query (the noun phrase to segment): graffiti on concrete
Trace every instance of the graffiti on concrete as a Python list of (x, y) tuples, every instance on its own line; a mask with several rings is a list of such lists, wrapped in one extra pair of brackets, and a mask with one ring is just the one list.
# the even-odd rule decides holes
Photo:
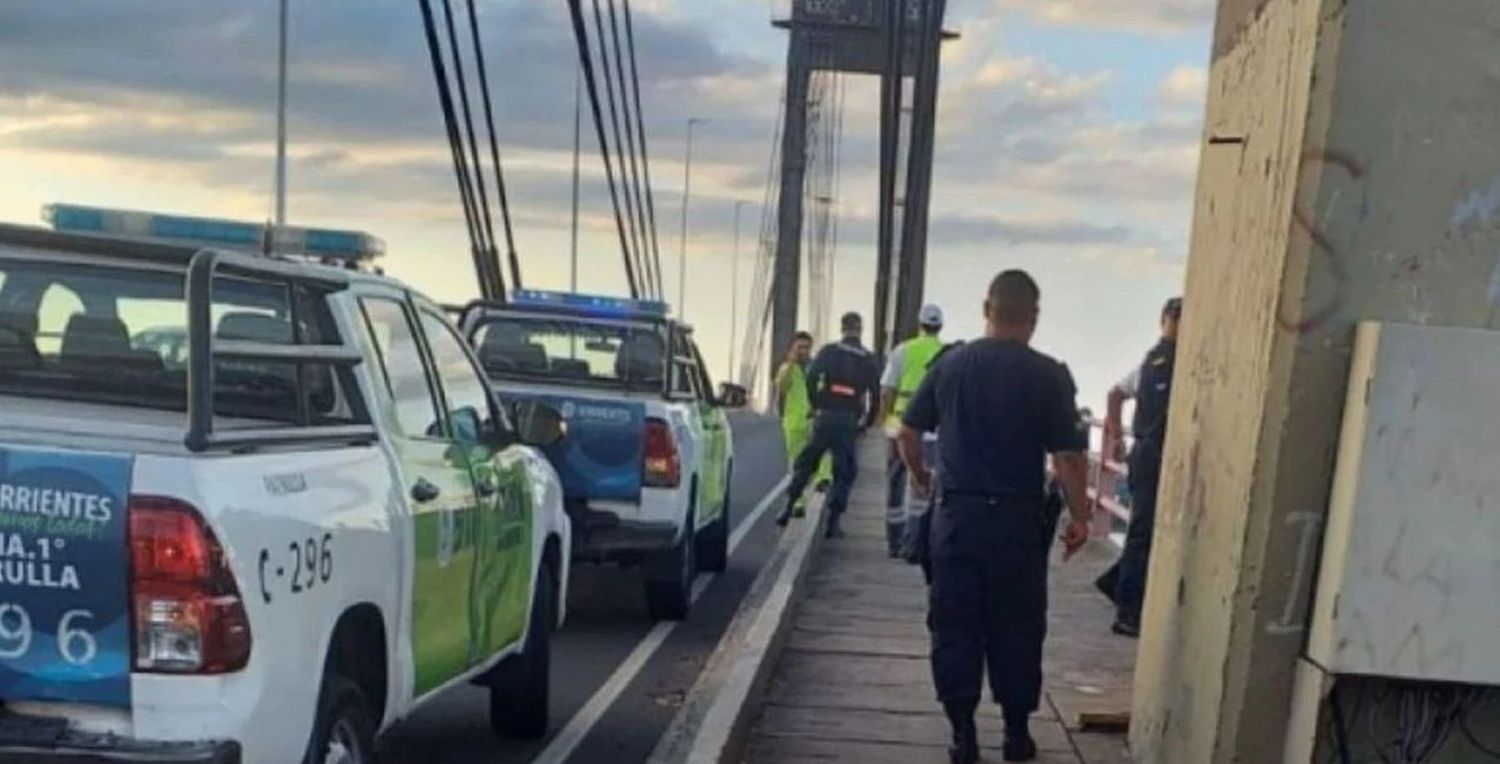
[[(1320, 228), (1314, 217), (1300, 203), (1293, 207), (1293, 222), (1312, 240), (1316, 252), (1321, 254), (1329, 268), (1333, 279), (1332, 293), (1318, 306), (1304, 312), (1300, 320), (1287, 318), (1283, 308), (1278, 311), (1277, 322), (1283, 329), (1301, 334), (1307, 333), (1321, 326), (1338, 313), (1343, 304), (1348, 277), (1341, 252), (1329, 235)], [(1367, 171), (1357, 159), (1336, 149), (1316, 148), (1304, 152), (1298, 174), (1299, 179), (1309, 166), (1328, 165), (1340, 168), (1352, 179), (1362, 179)]]

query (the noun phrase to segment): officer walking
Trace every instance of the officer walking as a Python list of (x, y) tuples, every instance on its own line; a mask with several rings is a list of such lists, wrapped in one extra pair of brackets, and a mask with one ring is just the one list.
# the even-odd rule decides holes
[(1049, 452), (1071, 516), (1061, 540), (1069, 557), (1088, 541), (1090, 508), (1086, 501), (1087, 431), (1078, 417), (1073, 379), (1064, 365), (1028, 347), (1039, 313), (1039, 288), (1023, 270), (1001, 272), (990, 285), (985, 305), (987, 336), (946, 353), (918, 388), (903, 418), (900, 446), (915, 486), (926, 490), (932, 475), (920, 448), (921, 434), (938, 428), (943, 493), (931, 525), (932, 572), (928, 624), (932, 637), (931, 661), (935, 687), (954, 731), (950, 757), (955, 764), (971, 764), (979, 759), (975, 717), (986, 667), (993, 697), (1002, 707), (1006, 730), (1003, 751), (1006, 761), (1029, 761), (1037, 755), (1028, 720), (1039, 705), (1042, 683), (1042, 652), (1046, 629), (1048, 555), (1058, 518), (1046, 509), (1046, 457)]
[[(909, 512), (905, 470), (897, 445), (901, 424), (900, 419), (933, 360), (944, 349), (940, 336), (943, 325), (943, 312), (936, 304), (927, 304), (919, 311), (919, 335), (898, 345), (890, 354), (880, 383), (880, 413), (878, 417), (889, 439), (887, 508), (887, 533), (888, 551), (891, 557), (899, 557)], [(927, 441), (936, 441), (935, 432), (923, 435)]]
[(1099, 580), (1099, 588), (1108, 592), (1111, 580), (1115, 580), (1113, 597), (1117, 610), (1113, 633), (1131, 637), (1138, 637), (1151, 547), (1157, 494), (1175, 361), (1176, 343), (1182, 312), (1182, 298), (1171, 298), (1164, 306), (1160, 316), (1161, 338), (1147, 354), (1141, 365), (1109, 391), (1103, 440), (1106, 445), (1120, 442), (1123, 403), (1132, 398), (1135, 402), (1132, 432), (1134, 439), (1128, 460), (1128, 481), (1131, 498), (1131, 519), (1121, 557)]
[(854, 446), (859, 431), (870, 424), (875, 412), (875, 400), (878, 372), (873, 356), (861, 343), (862, 320), (859, 314), (851, 312), (841, 318), (842, 340), (823, 347), (806, 371), (807, 383), (814, 411), (812, 438), (794, 462), (786, 506), (776, 520), (783, 527), (792, 516), (820, 460), (829, 452), (833, 458), (833, 482), (827, 494), (826, 508), (829, 519), (825, 534), (830, 537), (841, 535), (840, 517), (845, 508), (857, 470)]
[[(778, 406), (781, 416), (788, 470), (792, 470), (796, 459), (809, 442), (813, 427), (813, 411), (807, 382), (806, 369), (811, 357), (813, 338), (807, 331), (798, 331), (775, 378)], [(826, 456), (820, 462), (817, 477), (818, 483), (832, 478), (832, 460)], [(800, 517), (804, 515), (805, 497), (800, 497), (794, 507), (793, 516)]]

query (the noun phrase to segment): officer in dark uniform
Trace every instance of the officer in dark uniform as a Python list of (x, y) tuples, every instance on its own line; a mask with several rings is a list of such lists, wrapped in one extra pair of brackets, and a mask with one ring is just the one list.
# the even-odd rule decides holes
[(1131, 519), (1122, 554), (1117, 564), (1099, 578), (1099, 587), (1107, 591), (1114, 580), (1113, 599), (1118, 611), (1113, 629), (1116, 634), (1138, 637), (1154, 523), (1155, 509), (1174, 369), (1177, 337), (1182, 313), (1181, 298), (1171, 298), (1164, 306), (1160, 316), (1161, 338), (1149, 352), (1137, 370), (1113, 387), (1109, 394), (1105, 425), (1105, 444), (1119, 442), (1121, 431), (1121, 413), (1125, 399), (1135, 398), (1135, 408), (1132, 426), (1134, 441), (1128, 460), (1128, 486), (1131, 497)]
[(784, 509), (777, 519), (778, 525), (785, 526), (793, 516), (794, 508), (812, 477), (825, 453), (833, 453), (833, 482), (827, 494), (826, 505), (828, 520), (826, 535), (830, 537), (841, 535), (840, 517), (846, 506), (857, 471), (854, 444), (860, 430), (869, 426), (875, 413), (879, 371), (872, 353), (861, 344), (862, 320), (858, 313), (850, 312), (841, 318), (841, 341), (823, 346), (806, 371), (807, 387), (812, 397), (814, 422), (812, 437), (795, 462)]
[(932, 566), (928, 624), (932, 637), (931, 663), (936, 690), (953, 728), (952, 762), (967, 764), (979, 760), (974, 715), (980, 700), (986, 664), (993, 697), (1002, 707), (1006, 728), (1004, 751), (1006, 761), (1029, 761), (1037, 754), (1027, 721), (1041, 701), (1042, 653), (1046, 627), (1048, 557), (1057, 518), (1046, 509), (1046, 457), (1049, 453), (1071, 515), (1062, 539), (1069, 557), (1088, 541), (1090, 509), (1086, 501), (1087, 431), (1078, 414), (1074, 384), (1066, 366), (1028, 347), (1038, 316), (1039, 288), (1024, 271), (1005, 271), (992, 281), (986, 302), (987, 336), (950, 352), (929, 373), (904, 414), (900, 445), (913, 481), (925, 490), (932, 478), (920, 448), (921, 432), (938, 429), (943, 492), (931, 530)]

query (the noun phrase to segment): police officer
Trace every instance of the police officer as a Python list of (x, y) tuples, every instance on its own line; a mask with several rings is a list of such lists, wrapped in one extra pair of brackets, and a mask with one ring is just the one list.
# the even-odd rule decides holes
[(1074, 385), (1066, 366), (1028, 347), (1039, 313), (1039, 288), (1027, 273), (1011, 269), (992, 281), (985, 304), (986, 336), (945, 354), (917, 390), (903, 419), (900, 446), (914, 484), (925, 490), (932, 476), (920, 448), (921, 433), (938, 428), (943, 492), (931, 528), (932, 564), (928, 624), (932, 637), (931, 663), (936, 689), (953, 729), (952, 762), (966, 764), (979, 760), (975, 716), (986, 666), (993, 697), (1002, 707), (1006, 731), (1003, 751), (1006, 761), (1029, 761), (1037, 754), (1027, 721), (1041, 701), (1042, 651), (1046, 628), (1048, 552), (1056, 525), (1046, 505), (1046, 457), (1049, 452), (1071, 516), (1061, 539), (1069, 557), (1088, 541), (1090, 509), (1086, 501), (1087, 431), (1077, 414)]
[(833, 482), (828, 492), (826, 506), (829, 519), (825, 534), (830, 537), (840, 535), (840, 516), (845, 508), (856, 473), (854, 444), (859, 431), (870, 424), (873, 418), (878, 371), (872, 354), (861, 344), (862, 320), (859, 314), (851, 312), (841, 318), (842, 340), (822, 348), (807, 370), (807, 385), (812, 394), (814, 417), (812, 437), (795, 462), (789, 487), (786, 506), (777, 519), (779, 525), (787, 525), (821, 458), (831, 452), (833, 459)]
[(1171, 298), (1164, 306), (1160, 316), (1161, 338), (1134, 371), (1110, 390), (1107, 404), (1104, 443), (1119, 443), (1123, 403), (1133, 397), (1135, 404), (1132, 431), (1134, 441), (1128, 460), (1128, 481), (1131, 498), (1131, 519), (1122, 554), (1116, 565), (1100, 577), (1100, 588), (1107, 591), (1111, 578), (1116, 579), (1113, 599), (1118, 609), (1112, 630), (1119, 635), (1138, 637), (1154, 523), (1155, 509), (1175, 361), (1176, 343), (1182, 312), (1181, 298)]
[[(878, 417), (889, 439), (887, 510), (887, 533), (888, 551), (891, 557), (899, 557), (910, 510), (904, 463), (900, 457), (896, 442), (900, 429), (900, 419), (933, 360), (944, 349), (940, 336), (943, 325), (943, 312), (937, 304), (927, 304), (919, 311), (919, 335), (898, 345), (890, 354), (880, 384), (880, 413)], [(929, 442), (936, 439), (935, 432), (924, 436)]]
[[(776, 373), (775, 381), (789, 471), (793, 469), (797, 457), (809, 442), (813, 427), (813, 412), (805, 370), (811, 358), (813, 336), (805, 331), (798, 331), (783, 363)], [(832, 459), (826, 456), (821, 460), (817, 475), (818, 482), (832, 479)], [(804, 513), (805, 497), (799, 497), (792, 513), (800, 518)]]

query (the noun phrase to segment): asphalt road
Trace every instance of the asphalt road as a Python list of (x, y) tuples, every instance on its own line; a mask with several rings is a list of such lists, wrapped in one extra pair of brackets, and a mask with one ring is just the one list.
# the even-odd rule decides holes
[(575, 566), (570, 588), (568, 622), (554, 638), (552, 657), (552, 727), (546, 740), (530, 742), (497, 739), (489, 730), (487, 692), (470, 686), (454, 688), (390, 731), (381, 745), (381, 764), (416, 764), (536, 762), (540, 764), (637, 762), (648, 757), (728, 624), (744, 594), (775, 544), (774, 505), (748, 525), (744, 523), (785, 475), (785, 460), (777, 421), (743, 413), (732, 418), (736, 456), (732, 485), (731, 520), (738, 543), (725, 574), (699, 577), (700, 596), (686, 622), (657, 624), (646, 617), (638, 570), (586, 565)]

